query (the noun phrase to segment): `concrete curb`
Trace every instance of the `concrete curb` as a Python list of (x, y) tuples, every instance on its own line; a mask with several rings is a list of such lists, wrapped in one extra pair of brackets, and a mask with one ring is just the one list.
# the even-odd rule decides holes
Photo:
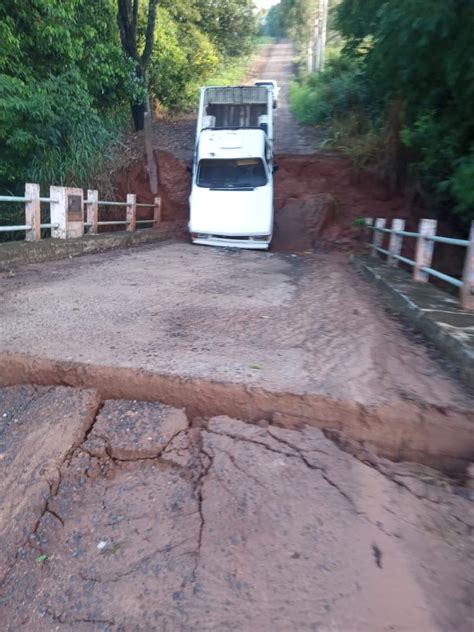
[(164, 241), (169, 239), (183, 236), (185, 231), (185, 222), (164, 222), (156, 229), (144, 229), (134, 232), (119, 232), (90, 235), (75, 239), (46, 239), (34, 242), (8, 242), (0, 245), (0, 271), (7, 271), (24, 264), (39, 263), (90, 254), (99, 253), (119, 248), (123, 248), (158, 241)]
[(456, 298), (444, 292), (431, 284), (414, 282), (406, 271), (387, 265), (377, 258), (366, 256), (352, 256), (352, 262), (358, 271), (375, 284), (388, 300), (391, 307), (403, 315), (460, 369), (461, 378), (470, 388), (474, 388), (474, 313), (462, 310)]

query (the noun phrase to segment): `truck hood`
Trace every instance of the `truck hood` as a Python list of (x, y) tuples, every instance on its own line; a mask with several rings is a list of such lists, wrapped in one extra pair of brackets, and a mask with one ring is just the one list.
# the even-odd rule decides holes
[(273, 226), (273, 188), (271, 182), (265, 186), (256, 188), (252, 190), (215, 190), (194, 186), (190, 198), (190, 232), (219, 235), (240, 236), (271, 235)]

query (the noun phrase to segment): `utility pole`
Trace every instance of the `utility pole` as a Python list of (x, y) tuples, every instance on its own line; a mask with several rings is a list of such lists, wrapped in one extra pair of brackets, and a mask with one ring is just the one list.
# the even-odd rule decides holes
[(327, 32), (328, 8), (328, 0), (316, 0), (316, 7), (315, 7), (312, 27), (308, 45), (308, 72), (318, 71), (319, 72), (324, 69)]
[(308, 73), (312, 73), (315, 69), (317, 67), (316, 62), (317, 44), (319, 37), (319, 4), (320, 0), (316, 0), (317, 3), (311, 20), (309, 37), (308, 41), (307, 56), (307, 67)]
[(327, 33), (328, 9), (328, 0), (321, 0), (320, 3), (321, 9), (320, 7), (321, 18), (320, 35), (319, 39), (320, 43), (319, 63), (318, 68), (319, 72), (324, 70), (325, 60)]

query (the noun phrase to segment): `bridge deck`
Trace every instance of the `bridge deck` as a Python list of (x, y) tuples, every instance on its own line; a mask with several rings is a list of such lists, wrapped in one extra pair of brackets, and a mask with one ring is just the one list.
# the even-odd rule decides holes
[(345, 256), (336, 254), (293, 255), (214, 249), (179, 243), (169, 243), (24, 267), (0, 277), (1, 309), (0, 351), (55, 360), (140, 369), (159, 373), (253, 385), (287, 392), (325, 394), (335, 398), (369, 404), (389, 403), (395, 400), (415, 399), (444, 406), (467, 403), (461, 389), (413, 336), (407, 337), (401, 325), (388, 317), (369, 286), (351, 269)]

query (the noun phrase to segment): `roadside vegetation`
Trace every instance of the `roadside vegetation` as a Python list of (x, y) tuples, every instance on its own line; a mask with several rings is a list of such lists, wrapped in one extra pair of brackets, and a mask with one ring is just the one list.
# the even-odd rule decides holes
[[(376, 171), (395, 187), (404, 186), (411, 203), (422, 204), (426, 209), (449, 215), (459, 225), (467, 224), (474, 216), (474, 119), (471, 114), (474, 91), (474, 3), (451, 0), (340, 0), (333, 2), (329, 21), (331, 54), (323, 72), (305, 76), (303, 63), (301, 75), (290, 90), (290, 103), (296, 117), (303, 123), (326, 126), (329, 137), (328, 143), (350, 155), (357, 168)], [(292, 34), (299, 45), (300, 56), (304, 60), (304, 47), (308, 37), (308, 17), (316, 6), (316, 0), (283, 0), (272, 12), (273, 32)]]
[[(251, 51), (229, 59), (224, 60), (218, 67), (215, 72), (206, 79), (206, 83), (210, 85), (237, 85), (243, 81), (254, 61), (258, 56), (262, 48), (271, 44), (274, 38), (265, 35), (261, 35), (255, 38), (253, 47)], [(197, 101), (193, 100), (192, 105)], [(197, 99), (197, 94), (194, 98)]]
[(86, 185), (106, 156), (110, 154), (123, 133), (133, 122), (135, 129), (141, 129), (140, 117), (149, 100), (157, 100), (164, 109), (171, 111), (189, 108), (195, 104), (198, 87), (211, 79), (230, 80), (243, 74), (250, 55), (257, 43), (258, 19), (252, 0), (221, 0), (214, 2), (198, 0), (53, 0), (3, 0), (0, 8), (0, 189), (4, 192), (20, 193), (25, 181), (75, 185)]

